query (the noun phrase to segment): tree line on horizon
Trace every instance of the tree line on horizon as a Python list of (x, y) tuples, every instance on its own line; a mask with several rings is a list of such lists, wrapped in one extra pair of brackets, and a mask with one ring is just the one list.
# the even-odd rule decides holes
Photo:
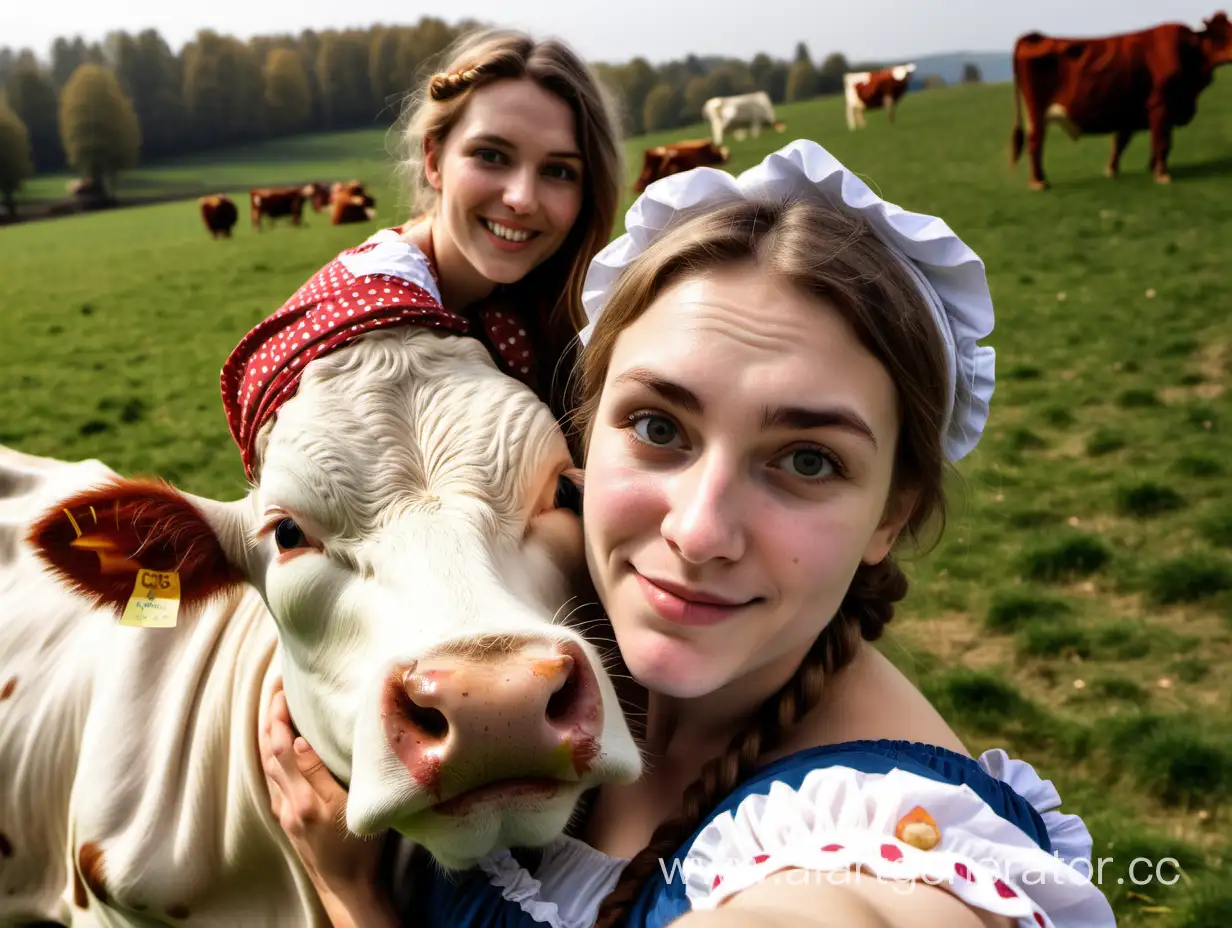
[[(119, 172), (149, 162), (278, 137), (389, 125), (400, 117), (404, 100), (434, 68), (441, 53), (466, 31), (485, 25), (472, 19), (452, 23), (426, 15), (415, 24), (252, 37), (247, 41), (204, 29), (176, 53), (154, 28), (136, 34), (114, 31), (101, 42), (59, 38), (52, 43), (48, 60), (41, 60), (31, 49), (0, 48), (0, 212), (15, 213), (15, 195), (22, 181), (35, 174), (75, 171), (95, 195), (110, 198)], [(592, 63), (599, 77), (619, 99), (624, 134), (634, 136), (698, 122), (705, 99), (764, 89), (776, 104), (841, 92), (843, 72), (878, 66), (874, 63), (850, 64), (840, 51), (815, 64), (805, 43), (799, 42), (789, 62), (762, 52), (748, 60), (690, 55), (655, 66), (640, 56), (622, 64)]]

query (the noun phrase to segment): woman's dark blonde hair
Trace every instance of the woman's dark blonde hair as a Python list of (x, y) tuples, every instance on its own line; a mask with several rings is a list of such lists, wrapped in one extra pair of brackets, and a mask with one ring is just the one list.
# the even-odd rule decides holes
[(540, 305), (545, 297), (553, 303), (545, 308), (555, 330), (575, 332), (587, 323), (581, 304), (581, 288), (591, 259), (610, 239), (619, 205), (624, 172), (623, 151), (614, 101), (589, 67), (566, 44), (554, 39), (539, 41), (515, 30), (482, 29), (466, 33), (441, 55), (439, 70), (428, 78), (424, 87), (408, 98), (402, 168), (410, 187), (412, 215), (421, 215), (435, 208), (437, 193), (427, 181), (424, 164), (425, 142), (443, 146), (475, 91), (498, 80), (528, 78), (569, 105), (575, 120), (577, 142), (583, 160), (582, 207), (573, 228), (558, 251), (519, 282), (504, 289), (507, 298)]
[[(612, 291), (581, 358), (579, 370), (580, 404), (574, 420), (587, 447), (616, 340), (668, 287), (710, 271), (744, 267), (773, 274), (836, 307), (865, 347), (885, 366), (897, 389), (900, 421), (890, 500), (909, 499), (913, 502), (905, 533), (919, 545), (925, 526), (944, 523), (946, 466), (941, 429), (947, 404), (949, 380), (943, 342), (924, 298), (890, 251), (860, 218), (813, 201), (741, 201), (685, 219), (662, 235), (628, 267)], [(877, 640), (909, 585), (892, 554), (876, 565), (861, 564), (833, 620), (824, 628), (790, 680), (761, 706), (752, 721), (732, 739), (724, 753), (704, 764), (699, 778), (686, 789), (679, 811), (656, 829), (648, 845), (632, 859), (600, 907), (597, 928), (608, 928), (621, 922), (647, 880), (659, 873), (659, 863), (678, 850), (716, 805), (752, 774), (760, 762), (819, 701), (825, 679), (852, 661), (861, 640)]]

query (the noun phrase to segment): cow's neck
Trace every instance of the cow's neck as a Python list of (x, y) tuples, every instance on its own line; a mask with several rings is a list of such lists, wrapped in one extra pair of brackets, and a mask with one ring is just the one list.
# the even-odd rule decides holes
[[(269, 808), (269, 796), (256, 742), (258, 728), (277, 668), (277, 633), (263, 601), (252, 587), (243, 586), (184, 623), (172, 636), (135, 628), (96, 681), (91, 716), (83, 737), (79, 777), (74, 789), (76, 846), (93, 843), (101, 855), (101, 873), (114, 903), (144, 906), (148, 914), (189, 911), (195, 924), (225, 924), (239, 910), (256, 923), (317, 924), (320, 917), (317, 901)], [(250, 896), (253, 872), (262, 873), (260, 899)], [(117, 726), (140, 726), (140, 733), (115, 731)]]

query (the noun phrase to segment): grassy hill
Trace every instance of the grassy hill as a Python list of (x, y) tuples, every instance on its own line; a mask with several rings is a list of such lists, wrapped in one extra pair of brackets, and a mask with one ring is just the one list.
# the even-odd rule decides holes
[[(1127, 928), (1226, 928), (1232, 905), (1229, 871), (1232, 785), (1232, 469), (1232, 293), (1226, 268), (1232, 251), (1232, 80), (1219, 80), (1203, 97), (1195, 124), (1175, 134), (1172, 186), (1156, 186), (1146, 173), (1147, 140), (1134, 139), (1115, 183), (1103, 177), (1108, 138), (1070, 142), (1053, 130), (1045, 154), (1053, 191), (1030, 193), (1023, 164), (1011, 174), (1006, 156), (1014, 108), (1008, 85), (963, 86), (907, 96), (894, 127), (874, 112), (865, 131), (848, 133), (839, 98), (782, 107), (788, 133), (732, 142), (734, 171), (794, 137), (816, 138), (893, 202), (940, 215), (984, 257), (997, 309), (997, 388), (985, 441), (958, 469), (947, 533), (935, 552), (910, 564), (914, 590), (888, 635), (884, 650), (921, 684), (976, 752), (998, 745), (1034, 764), (1090, 826), (1103, 867), (1098, 879)], [(160, 473), (193, 492), (229, 498), (244, 491), (238, 456), (227, 434), (218, 393), (218, 369), (242, 333), (278, 306), (322, 263), (378, 226), (336, 229), (309, 213), (307, 228), (255, 232), (242, 220), (232, 241), (210, 241), (191, 201), (0, 229), (0, 442), (38, 454), (101, 458), (124, 472)], [(266, 145), (134, 173), (133, 182), (161, 189), (193, 184), (237, 191), (257, 182), (360, 176), (376, 189), (382, 225), (401, 220), (381, 131)], [(643, 148), (666, 135), (630, 141), (630, 180)], [(704, 135), (699, 125), (669, 134), (672, 139)]]

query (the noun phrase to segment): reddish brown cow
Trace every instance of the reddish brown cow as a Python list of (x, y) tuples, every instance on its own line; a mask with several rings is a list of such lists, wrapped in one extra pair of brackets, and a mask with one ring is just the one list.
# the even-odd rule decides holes
[(319, 212), (329, 206), (331, 198), (331, 188), (322, 183), (317, 182), (313, 182), (306, 185), (302, 188), (305, 198), (309, 200), (314, 212)]
[(1204, 21), (1205, 29), (1199, 32), (1179, 23), (1162, 24), (1146, 30), (1108, 37), (1080, 39), (1047, 37), (1039, 33), (1024, 34), (1016, 43), (1013, 56), (1016, 120), (1012, 138), (1011, 164), (1016, 164), (1023, 148), (1022, 107), (1027, 111), (1027, 144), (1031, 165), (1031, 188), (1044, 190), (1049, 186), (1042, 169), (1042, 150), (1047, 121), (1056, 121), (1073, 140), (1084, 134), (1114, 134), (1112, 153), (1105, 173), (1115, 178), (1123, 151), (1136, 131), (1151, 131), (1150, 169), (1158, 183), (1170, 182), (1167, 165), (1173, 127), (1186, 126), (1196, 114), (1198, 94), (1211, 83), (1214, 67), (1232, 61), (1232, 26), (1223, 11)]
[(365, 192), (363, 186), (358, 181), (345, 184), (335, 184), (331, 200), (331, 224), (335, 225), (371, 221), (375, 216), (375, 200)]
[(303, 208), (305, 197), (303, 188), (297, 187), (285, 188), (259, 188), (250, 190), (251, 217), (253, 226), (259, 230), (262, 228), (261, 220), (264, 215), (272, 220), (290, 215), (292, 224), (296, 226), (301, 225)]
[(365, 191), (362, 183), (358, 180), (352, 180), (347, 182), (335, 182), (330, 189), (330, 202), (339, 197), (363, 195)]
[(850, 72), (844, 74), (844, 88), (847, 122), (850, 130), (866, 127), (864, 114), (867, 109), (886, 108), (889, 123), (893, 123), (896, 104), (908, 90), (911, 76), (916, 70), (916, 63), (906, 63), (878, 71)]
[(238, 210), (234, 202), (228, 197), (222, 194), (217, 194), (209, 196), (201, 197), (199, 202), (202, 218), (208, 231), (216, 240), (219, 236), (230, 238), (233, 228), (238, 220)]
[(644, 153), (643, 169), (634, 186), (634, 190), (640, 194), (651, 183), (664, 177), (699, 167), (725, 164), (729, 158), (729, 149), (725, 146), (719, 146), (709, 139), (699, 139), (671, 143), (646, 149)]

